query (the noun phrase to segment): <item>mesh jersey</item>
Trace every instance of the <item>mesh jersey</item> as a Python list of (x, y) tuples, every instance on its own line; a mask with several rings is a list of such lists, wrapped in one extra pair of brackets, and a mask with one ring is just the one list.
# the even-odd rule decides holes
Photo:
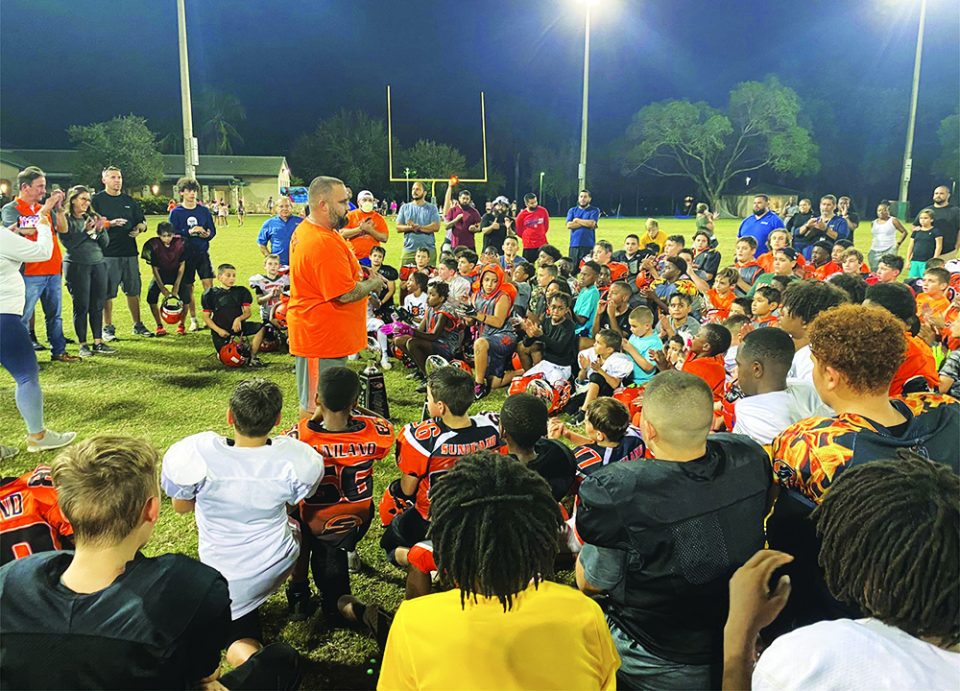
[(52, 484), (48, 466), (39, 466), (34, 470), (19, 477), (4, 478), (0, 483), (0, 565), (40, 552), (61, 549), (60, 536), (71, 536), (74, 531), (60, 510), (57, 501), (57, 493)]
[(449, 311), (445, 309), (438, 309), (428, 306), (426, 309), (424, 330), (431, 334), (436, 328), (441, 316), (447, 317), (447, 327), (438, 334), (438, 342), (443, 344), (448, 347), (450, 351), (455, 353), (459, 350), (463, 333), (458, 327), (459, 326), (457, 318)]
[[(499, 290), (488, 296), (481, 290), (474, 294), (473, 302), (478, 312), (492, 317), (495, 313), (496, 305), (500, 297), (505, 295), (509, 296), (506, 292)], [(478, 322), (479, 330), (479, 334), (486, 337), (509, 333), (513, 333), (514, 330), (508, 318), (501, 327), (495, 327), (486, 322)], [(512, 306), (512, 300), (510, 300)]]
[(774, 479), (780, 484), (796, 490), (818, 503), (842, 471), (850, 465), (897, 457), (898, 449), (910, 450), (934, 461), (950, 464), (955, 472), (960, 472), (960, 457), (957, 452), (960, 435), (960, 402), (948, 395), (920, 393), (906, 396), (900, 400), (892, 399), (891, 403), (907, 419), (906, 428), (902, 435), (894, 436), (884, 427), (860, 415), (843, 414), (833, 418), (815, 417), (802, 420), (789, 427), (774, 440), (772, 448)]
[(418, 423), (410, 423), (401, 430), (397, 442), (397, 462), (401, 473), (419, 478), (415, 502), (416, 509), (424, 519), (429, 519), (430, 492), (432, 485), (444, 474), (449, 471), (461, 456), (484, 450), (489, 450), (505, 454), (508, 449), (499, 432), (499, 415), (491, 412), (481, 412), (470, 417), (471, 426), (463, 429), (451, 429), (439, 419), (428, 419)]
[(315, 494), (300, 503), (300, 515), (315, 536), (321, 539), (336, 539), (356, 528), (368, 525), (373, 513), (373, 463), (387, 455), (392, 447), (395, 437), (393, 426), (383, 418), (358, 414), (352, 417), (347, 431), (333, 432), (323, 429), (322, 424), (311, 420), (304, 420), (286, 434), (313, 447), (324, 458), (324, 474)]
[(644, 458), (647, 454), (647, 450), (639, 429), (631, 424), (617, 447), (605, 447), (598, 444), (586, 444), (578, 447), (573, 451), (577, 466), (577, 476), (578, 482), (609, 464), (621, 461), (632, 461)]
[[(250, 277), (249, 284), (258, 298), (272, 291), (276, 288), (279, 288), (281, 293), (285, 290), (289, 290), (290, 283), (289, 274), (280, 274), (272, 279), (262, 274), (257, 274)], [(268, 321), (270, 313), (273, 307), (281, 301), (279, 295), (260, 305), (261, 320)]]

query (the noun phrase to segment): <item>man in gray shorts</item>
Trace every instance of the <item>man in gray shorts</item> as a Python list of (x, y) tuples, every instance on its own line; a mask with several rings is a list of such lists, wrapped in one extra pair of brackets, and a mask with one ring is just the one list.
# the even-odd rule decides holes
[(138, 202), (123, 192), (123, 180), (121, 171), (116, 166), (108, 166), (101, 172), (104, 189), (93, 196), (92, 207), (96, 212), (114, 221), (108, 231), (109, 243), (104, 252), (107, 269), (107, 297), (103, 312), (103, 336), (105, 341), (116, 340), (116, 332), (113, 323), (113, 302), (118, 294), (118, 288), (122, 287), (133, 322), (133, 334), (150, 338), (154, 334), (145, 327), (141, 319), (140, 306), (141, 279), (136, 237), (147, 228), (145, 217)]

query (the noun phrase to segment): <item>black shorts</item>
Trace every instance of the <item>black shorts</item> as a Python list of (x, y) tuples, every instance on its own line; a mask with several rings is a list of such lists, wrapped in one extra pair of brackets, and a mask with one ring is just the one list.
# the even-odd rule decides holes
[(422, 517), (415, 507), (411, 507), (394, 518), (389, 525), (385, 528), (380, 541), (381, 546), (386, 552), (391, 562), (396, 563), (394, 559), (394, 553), (397, 547), (412, 547), (426, 538), (430, 522)]
[[(257, 322), (244, 321), (241, 325), (241, 333), (233, 335), (253, 336), (260, 332), (264, 327), (263, 323)], [(211, 330), (211, 334), (215, 350), (218, 352), (223, 345), (230, 341), (233, 336), (225, 338)]]
[(263, 638), (262, 628), (259, 607), (231, 622), (228, 628), (229, 640), (228, 646), (238, 640), (245, 638), (250, 638), (262, 642)]
[[(157, 283), (155, 279), (151, 279), (148, 289), (146, 301), (148, 305), (155, 305), (160, 302), (161, 290), (161, 286)], [(186, 305), (192, 301), (192, 291), (189, 285), (181, 281), (177, 297)], [(165, 286), (173, 286), (176, 281), (175, 277), (164, 276), (160, 276)]]
[(602, 375), (596, 372), (592, 372), (588, 378), (589, 382), (598, 384), (599, 390), (599, 397), (608, 397), (613, 395), (614, 390)]
[(214, 273), (210, 257), (208, 251), (188, 250), (185, 256), (185, 271), (182, 283), (188, 285), (192, 285), (198, 277), (202, 280), (214, 278)]

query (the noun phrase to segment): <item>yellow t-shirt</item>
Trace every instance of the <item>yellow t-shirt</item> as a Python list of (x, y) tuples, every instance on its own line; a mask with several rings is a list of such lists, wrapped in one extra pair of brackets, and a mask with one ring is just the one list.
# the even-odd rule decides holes
[(405, 601), (399, 609), (390, 630), (377, 689), (615, 689), (620, 660), (601, 609), (595, 602), (575, 589), (550, 582), (541, 582), (536, 590), (531, 586), (514, 598), (512, 608), (505, 612), (497, 598), (483, 598), (476, 603), (468, 599), (462, 610), (458, 589)]
[(661, 252), (663, 251), (665, 242), (668, 236), (662, 229), (658, 229), (656, 236), (651, 236), (647, 230), (646, 230), (640, 235), (639, 244), (640, 249), (645, 249), (648, 244), (653, 243), (657, 244)]

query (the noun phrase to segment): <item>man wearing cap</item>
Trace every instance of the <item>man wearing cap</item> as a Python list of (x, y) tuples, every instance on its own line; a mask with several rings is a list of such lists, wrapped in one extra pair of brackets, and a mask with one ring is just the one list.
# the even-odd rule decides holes
[(484, 215), (480, 222), (480, 230), (482, 234), (481, 243), (484, 249), (491, 247), (497, 248), (498, 255), (503, 253), (503, 242), (508, 236), (515, 236), (513, 219), (509, 216), (509, 200), (504, 196), (498, 196), (493, 203), (492, 210)]
[(440, 228), (441, 222), (439, 211), (435, 205), (427, 202), (424, 182), (416, 181), (411, 187), (411, 193), (412, 201), (405, 203), (401, 206), (396, 219), (396, 230), (404, 235), (403, 251), (400, 261), (400, 265), (411, 265), (415, 263), (416, 251), (422, 247), (427, 249), (430, 255), (431, 266), (435, 264), (436, 256), (435, 235)]
[(373, 193), (367, 190), (362, 190), (357, 196), (357, 202), (358, 208), (349, 212), (347, 216), (347, 227), (340, 231), (341, 236), (349, 241), (358, 260), (365, 265), (369, 265), (369, 256), (372, 249), (388, 240), (388, 228), (385, 220), (382, 215), (375, 210), (375, 199)]

